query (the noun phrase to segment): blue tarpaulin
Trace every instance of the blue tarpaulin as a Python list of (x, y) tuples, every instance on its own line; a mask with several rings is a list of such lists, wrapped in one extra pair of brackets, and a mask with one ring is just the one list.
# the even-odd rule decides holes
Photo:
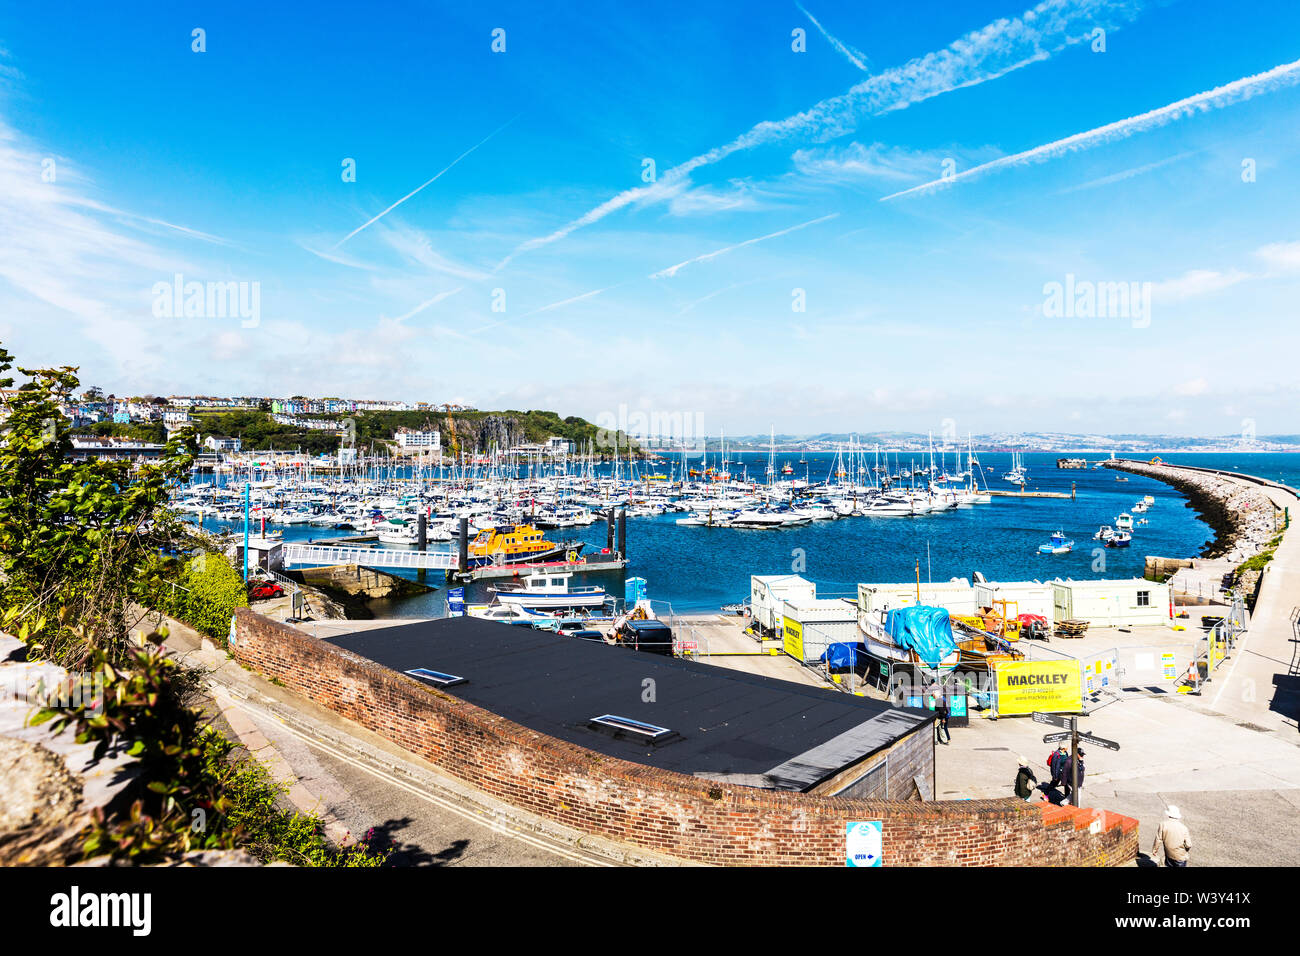
[(913, 650), (925, 665), (937, 667), (958, 649), (952, 633), (949, 612), (943, 608), (919, 605), (889, 610), (886, 615), (885, 629), (893, 642), (903, 648)]
[(865, 652), (863, 645), (851, 643), (832, 643), (827, 646), (826, 651), (820, 656), (819, 660), (828, 664), (832, 672), (846, 672), (856, 667), (858, 650)]

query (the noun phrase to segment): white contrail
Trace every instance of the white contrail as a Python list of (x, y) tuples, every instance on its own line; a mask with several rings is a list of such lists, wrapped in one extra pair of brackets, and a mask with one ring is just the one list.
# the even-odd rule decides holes
[(458, 287), (454, 289), (439, 293), (429, 299), (422, 302), (406, 313), (392, 320), (399, 323), (404, 321), (445, 299), (455, 295), (462, 291), (464, 287)]
[(819, 223), (838, 217), (839, 213), (833, 213), (782, 230), (748, 240), (689, 259), (655, 273), (649, 277), (653, 279), (672, 277), (685, 266), (714, 258), (743, 247), (788, 234)]
[(476, 328), (472, 330), (476, 335), (512, 321), (551, 311), (576, 302), (591, 298), (612, 290), (627, 283), (621, 283), (614, 286), (594, 290), (540, 307), (517, 316), (508, 316), (490, 324)]
[(983, 164), (948, 177), (935, 180), (883, 197), (881, 202), (924, 192), (1002, 168), (1027, 165), (1050, 160), (1065, 154), (1091, 148), (1164, 126), (1189, 116), (1241, 102), (1251, 97), (1300, 83), (1300, 60), (1252, 76), (1246, 77), (1150, 111)]
[(862, 118), (904, 108), (954, 90), (976, 86), (1042, 60), (1067, 47), (1090, 39), (1094, 28), (1115, 29), (1135, 16), (1142, 5), (1141, 0), (1044, 0), (1017, 18), (998, 20), (963, 36), (945, 48), (867, 78), (843, 94), (819, 102), (808, 109), (779, 121), (763, 121), (728, 143), (700, 154), (663, 173), (655, 184), (627, 189), (549, 234), (523, 242), (495, 268), (501, 270), (519, 254), (553, 243), (634, 203), (673, 194), (673, 187), (697, 168), (717, 162), (733, 154), (794, 135), (805, 134), (815, 139), (820, 135), (851, 132)]
[(608, 291), (611, 287), (594, 290), (575, 296), (535, 309), (520, 316), (517, 318), (523, 318), (553, 310), (560, 307), (593, 297)]
[(865, 62), (865, 57), (861, 52), (849, 47), (827, 31), (817, 19), (797, 1), (796, 6), (813, 24), (834, 49), (846, 58), (858, 69), (863, 72), (869, 72)]
[(441, 170), (428, 180), (355, 229), (336, 243), (334, 248), (338, 248), (351, 238), (382, 218), (394, 209), (430, 185), (455, 166), (462, 160), (487, 142), (517, 119), (517, 115), (490, 133), (483, 139), (459, 155), (447, 166)]

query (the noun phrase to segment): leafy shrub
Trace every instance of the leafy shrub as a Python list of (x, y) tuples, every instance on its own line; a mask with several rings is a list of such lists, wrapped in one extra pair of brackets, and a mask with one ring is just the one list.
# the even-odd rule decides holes
[(229, 633), (230, 623), (236, 607), (248, 607), (247, 591), (241, 576), (220, 553), (203, 553), (189, 561), (179, 583), (186, 590), (179, 593), (177, 600), (177, 614), (197, 630), (215, 639), (224, 647)]

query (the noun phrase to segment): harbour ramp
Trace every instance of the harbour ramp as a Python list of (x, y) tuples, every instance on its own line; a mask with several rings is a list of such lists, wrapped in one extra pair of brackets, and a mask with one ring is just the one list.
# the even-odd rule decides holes
[(283, 547), (283, 562), (285, 566), (313, 566), (358, 565), (372, 567), (415, 569), (456, 569), (459, 557), (453, 552), (394, 549), (287, 543)]

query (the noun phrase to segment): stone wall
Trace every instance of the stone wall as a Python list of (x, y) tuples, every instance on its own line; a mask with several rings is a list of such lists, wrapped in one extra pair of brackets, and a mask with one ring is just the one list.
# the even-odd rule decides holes
[(729, 865), (844, 865), (845, 826), (848, 821), (882, 820), (886, 865), (1120, 865), (1132, 862), (1137, 852), (1137, 821), (1106, 812), (1025, 804), (1014, 799), (937, 802), (878, 801), (764, 790), (708, 781), (611, 758), (531, 730), (346, 651), (240, 608), (232, 651), (238, 661), (383, 736), (498, 799), (569, 826), (694, 862)]

